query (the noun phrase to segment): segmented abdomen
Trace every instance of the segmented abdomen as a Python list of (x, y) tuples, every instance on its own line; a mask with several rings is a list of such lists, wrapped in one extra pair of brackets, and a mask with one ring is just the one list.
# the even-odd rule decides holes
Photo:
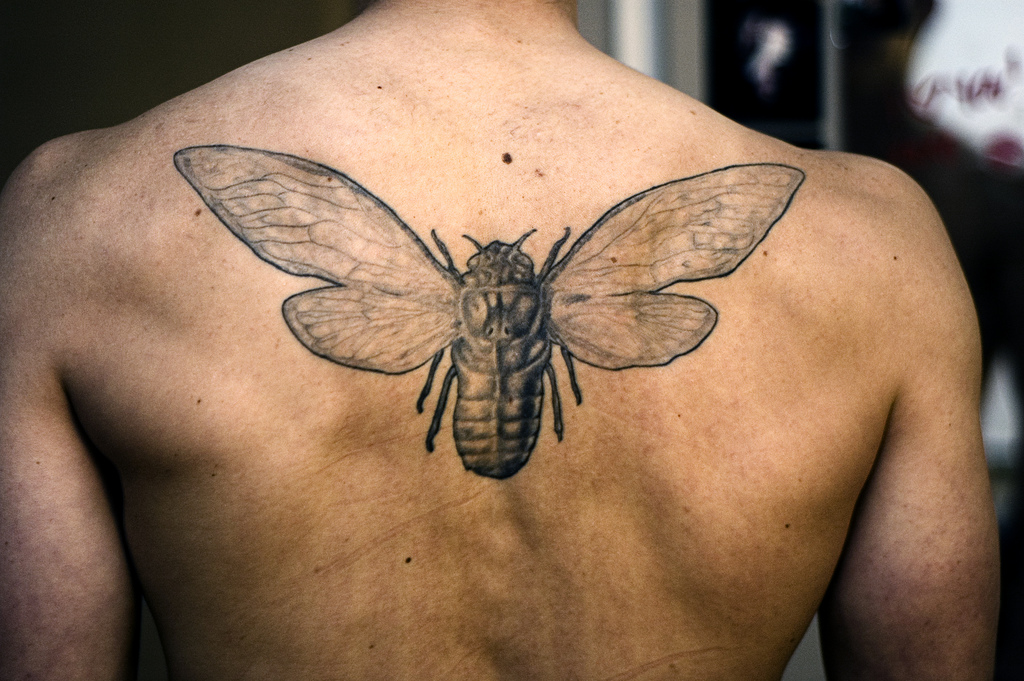
[(524, 338), (493, 342), (462, 338), (454, 342), (452, 356), (457, 371), (458, 387), (454, 415), (454, 436), (456, 447), (466, 469), (481, 475), (499, 479), (511, 476), (526, 464), (536, 443), (540, 425), (543, 397), (543, 374), (551, 353), (551, 343), (542, 336), (529, 336)]

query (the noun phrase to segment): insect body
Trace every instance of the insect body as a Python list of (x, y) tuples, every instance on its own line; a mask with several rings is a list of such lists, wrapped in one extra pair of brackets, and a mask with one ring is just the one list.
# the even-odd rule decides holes
[(177, 168), (222, 222), (263, 260), (291, 274), (319, 278), (330, 285), (294, 295), (283, 303), (283, 314), (292, 332), (311, 352), (347, 367), (391, 374), (405, 373), (432, 361), (417, 407), (421, 411), (446, 348), (450, 347), (451, 365), (444, 377), (425, 446), (432, 452), (453, 380), (458, 382), (453, 431), (456, 447), (466, 469), (490, 478), (508, 478), (528, 462), (540, 432), (545, 374), (550, 384), (555, 433), (562, 439), (561, 404), (551, 360), (553, 345), (559, 346), (577, 403), (582, 403), (572, 358), (606, 370), (663, 365), (695, 349), (714, 329), (718, 312), (705, 300), (663, 290), (674, 284), (728, 275), (750, 254), (787, 209), (804, 176), (799, 169), (774, 163), (733, 166), (649, 188), (613, 206), (558, 259), (570, 230), (554, 244), (539, 273), (521, 247), (529, 232), (513, 244), (497, 241), (478, 247), (463, 273), (457, 269), (443, 241), (431, 234), (446, 263), (442, 265), (409, 227), (381, 200), (340, 172), (297, 156), (222, 145), (184, 148), (174, 155)]
[(539, 431), (543, 397), (543, 374), (550, 363), (551, 343), (547, 336), (540, 290), (531, 259), (519, 249), (525, 237), (514, 244), (495, 242), (479, 250), (468, 262), (469, 271), (463, 276), (459, 311), (463, 332), (452, 344), (452, 366), (459, 382), (454, 415), (454, 433), (457, 450), (467, 468), (483, 475), (500, 478), (513, 474), (525, 464), (536, 443)]

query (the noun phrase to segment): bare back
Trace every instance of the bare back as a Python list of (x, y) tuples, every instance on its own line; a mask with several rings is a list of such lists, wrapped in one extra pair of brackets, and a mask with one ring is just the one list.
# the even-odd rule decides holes
[[(977, 426), (977, 346), (969, 300), (940, 226), (922, 196), (891, 169), (863, 159), (802, 151), (740, 128), (680, 94), (613, 63), (561, 28), (507, 36), (474, 24), (413, 24), (377, 11), (324, 38), (255, 63), (118, 128), (55, 142), (20, 172), (22, 190), (7, 199), (9, 253), (2, 284), (30, 279), (4, 314), (5, 453), (25, 450), (16, 480), (62, 499), (79, 554), (67, 559), (68, 568), (102, 562), (103, 611), (128, 614), (128, 560), (154, 610), (174, 678), (189, 679), (776, 679), (833, 581), (826, 620), (841, 639), (864, 612), (895, 629), (961, 612), (956, 656), (985, 667), (992, 613), (993, 532)], [(114, 524), (103, 521), (85, 442), (117, 468), (123, 486), (126, 557), (118, 561)], [(925, 584), (922, 591), (947, 594), (915, 612), (889, 612), (878, 594)], [(621, 201), (680, 179), (677, 192), (631, 209)], [(615, 244), (646, 229), (636, 263), (619, 263)], [(839, 666), (870, 642), (857, 630), (834, 648)], [(113, 622), (98, 634), (116, 657), (123, 625)], [(669, 243), (684, 214), (688, 220), (689, 251)], [(480, 265), (493, 241), (506, 245), (500, 264)], [(593, 230), (614, 206), (617, 233)], [(935, 577), (954, 557), (970, 572)], [(891, 559), (872, 573), (859, 562), (867, 555)], [(691, 183), (718, 171), (710, 194)], [(490, 331), (522, 344), (504, 353)], [(943, 632), (928, 644), (950, 650)], [(417, 411), (428, 374), (434, 385)]]

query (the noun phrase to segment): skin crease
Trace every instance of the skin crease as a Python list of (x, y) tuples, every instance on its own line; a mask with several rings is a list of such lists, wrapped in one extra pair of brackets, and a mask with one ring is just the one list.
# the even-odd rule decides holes
[[(944, 231), (926, 196), (896, 169), (866, 158), (798, 149), (744, 129), (688, 97), (606, 58), (578, 36), (572, 2), (382, 0), (332, 34), (250, 64), (116, 128), (86, 132), (47, 143), (22, 164), (0, 197), (0, 539), (0, 679), (131, 679), (137, 580), (154, 611), (173, 679), (776, 679), (816, 611), (830, 678), (975, 679), (990, 677), (998, 588), (995, 525), (978, 423), (980, 357), (972, 304)], [(315, 355), (292, 334), (282, 314), (282, 301), (325, 283), (274, 267), (228, 229), (174, 167), (174, 152), (196, 145), (232, 145), (294, 155), (342, 171), (387, 205), (444, 262), (429, 236), (435, 230), (461, 272), (479, 244), (519, 239), (537, 269), (568, 225), (568, 247), (611, 206), (650, 187), (738, 164), (785, 164), (807, 175), (786, 212), (750, 256), (728, 276), (674, 284), (668, 292), (704, 299), (719, 312), (716, 326), (698, 348), (663, 366), (612, 371), (577, 362), (583, 404), (563, 399), (564, 440), (556, 440), (547, 392), (536, 447), (523, 469), (501, 481), (466, 472), (454, 447), (451, 400), (431, 454), (423, 446), (431, 416), (414, 408), (428, 367), (394, 375), (351, 369)], [(100, 471), (115, 470), (123, 492), (123, 517), (111, 510)], [(565, 399), (570, 380), (555, 351), (554, 370)], [(368, 259), (384, 247), (362, 244)]]

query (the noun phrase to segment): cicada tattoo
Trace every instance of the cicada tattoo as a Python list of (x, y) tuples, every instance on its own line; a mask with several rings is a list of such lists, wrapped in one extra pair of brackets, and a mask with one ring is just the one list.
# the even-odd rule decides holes
[(345, 367), (398, 375), (431, 363), (417, 406), (421, 413), (446, 349), (451, 353), (425, 443), (432, 452), (453, 381), (458, 382), (453, 421), (454, 444), (466, 470), (499, 480), (514, 475), (529, 461), (540, 431), (545, 375), (550, 385), (555, 435), (563, 439), (561, 402), (552, 363), (553, 346), (559, 347), (577, 404), (583, 403), (573, 364), (574, 359), (605, 370), (660, 366), (696, 349), (714, 329), (719, 314), (711, 304), (696, 297), (663, 291), (675, 283), (727, 276), (745, 260), (787, 210), (805, 175), (793, 166), (767, 163), (732, 166), (651, 187), (613, 206), (558, 259), (570, 229), (553, 246), (539, 272), (522, 248), (529, 231), (512, 243), (494, 241), (484, 246), (467, 235), (477, 249), (461, 272), (442, 239), (430, 232), (443, 264), (389, 206), (345, 174), (321, 164), (287, 154), (222, 145), (189, 147), (174, 154), (176, 167), (216, 216), (261, 259), (290, 274), (321, 279), (329, 285), (293, 295), (283, 302), (283, 316), (294, 335), (313, 353)]

